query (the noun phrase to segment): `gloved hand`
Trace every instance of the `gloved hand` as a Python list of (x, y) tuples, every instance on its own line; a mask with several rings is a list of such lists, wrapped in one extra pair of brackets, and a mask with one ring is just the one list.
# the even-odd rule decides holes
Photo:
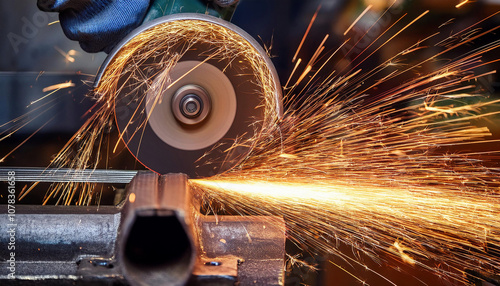
[(39, 0), (37, 2), (39, 9), (49, 12), (59, 12), (60, 23), (65, 34), (69, 39), (79, 41), (81, 48), (88, 52), (98, 52), (102, 51), (109, 53), (114, 46), (132, 30), (141, 24), (145, 16), (150, 4), (150, 0)]

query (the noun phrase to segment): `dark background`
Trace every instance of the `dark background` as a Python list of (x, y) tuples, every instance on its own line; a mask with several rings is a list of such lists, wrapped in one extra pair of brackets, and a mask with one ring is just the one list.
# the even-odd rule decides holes
[[(46, 167), (57, 152), (84, 122), (83, 115), (94, 103), (85, 96), (100, 65), (105, 59), (105, 54), (88, 54), (82, 51), (77, 43), (66, 39), (58, 23), (47, 25), (57, 19), (57, 14), (50, 14), (38, 11), (35, 0), (0, 1), (0, 4), (0, 102), (0, 132), (7, 130), (8, 122), (39, 107), (29, 115), (30, 123), (0, 142), (0, 156), (7, 154), (42, 126), (47, 124), (26, 143), (5, 160), (0, 166)], [(265, 45), (271, 48), (272, 59), (284, 85), (293, 67), (292, 58), (312, 16), (321, 3), (321, 11), (299, 56), (306, 60), (313, 54), (326, 33), (330, 35), (326, 45), (326, 51), (335, 50), (344, 39), (342, 34), (354, 19), (363, 11), (367, 4), (374, 4), (373, 14), (366, 16), (352, 36), (363, 34), (363, 28), (371, 25), (370, 19), (376, 19), (390, 1), (378, 0), (355, 1), (335, 0), (242, 0), (232, 21)], [(410, 42), (414, 42), (451, 18), (455, 19), (447, 29), (449, 33), (459, 30), (499, 10), (500, 1), (478, 1), (466, 5), (459, 10), (453, 7), (461, 1), (405, 1), (401, 0), (388, 22), (381, 26), (382, 30), (405, 12), (414, 17), (427, 9), (432, 9), (431, 14), (378, 52), (362, 66), (366, 71), (398, 51)], [(370, 285), (390, 285), (384, 278), (362, 267), (353, 266), (334, 256), (312, 257), (305, 255), (301, 258), (312, 264), (318, 264), (322, 271), (316, 272), (296, 267), (287, 273), (287, 285), (298, 285), (303, 282), (309, 285), (362, 285), (360, 281), (334, 265), (338, 264)], [(360, 257), (369, 267), (398, 285), (445, 285), (450, 284), (419, 269), (395, 262), (389, 266), (379, 265), (365, 257)], [(75, 87), (59, 91), (41, 103), (28, 107), (31, 102), (47, 94), (42, 88), (70, 80), (74, 83)], [(491, 75), (478, 84), (493, 96), (498, 96), (498, 75)], [(108, 167), (119, 169), (137, 169), (141, 167), (131, 162), (128, 154), (118, 154), (125, 159), (118, 158)], [(46, 188), (42, 185), (20, 203), (40, 203)], [(500, 17), (496, 16), (481, 24), (482, 28), (494, 27), (500, 23)], [(478, 45), (500, 39), (499, 35), (491, 34), (473, 44)], [(350, 57), (338, 57), (334, 65), (349, 65), (353, 55)], [(489, 127), (494, 136), (499, 136), (499, 121), (493, 121)], [(112, 203), (112, 192), (108, 193), (101, 203)], [(347, 246), (340, 246), (340, 250), (348, 255), (353, 251)], [(74, 62), (68, 60), (63, 54), (71, 51)], [(495, 59), (498, 51), (486, 55), (486, 59)], [(498, 150), (497, 145), (485, 146), (486, 150)], [(434, 65), (425, 68), (430, 70), (438, 66)], [(289, 247), (289, 252), (294, 253), (296, 249)], [(497, 69), (493, 65), (484, 69)], [(38, 110), (48, 110), (41, 114)]]

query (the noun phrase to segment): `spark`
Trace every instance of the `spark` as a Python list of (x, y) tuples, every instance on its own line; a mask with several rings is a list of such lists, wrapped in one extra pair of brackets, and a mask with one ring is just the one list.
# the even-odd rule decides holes
[(402, 261), (411, 265), (415, 265), (415, 260), (408, 255), (405, 251), (411, 251), (411, 249), (408, 249), (400, 245), (400, 244), (397, 240), (393, 245), (396, 251), (401, 257)]
[(130, 203), (134, 203), (136, 199), (136, 197), (135, 193), (130, 193), (129, 198)]
[(297, 49), (296, 52), (293, 57), (292, 62), (295, 62), (300, 51), (304, 43), (306, 38), (309, 33), (312, 26), (316, 19), (320, 9), (321, 9), (321, 5), (319, 5), (309, 24)]
[(45, 72), (46, 71), (40, 71), (38, 75), (37, 76), (35, 81), (38, 81), (39, 77), (43, 75)]
[(42, 91), (42, 92), (53, 91), (36, 100), (30, 102), (30, 105), (32, 105), (50, 96), (60, 90), (66, 88), (73, 87), (76, 85), (70, 81), (67, 82), (58, 84), (57, 84), (43, 88)]
[(459, 8), (464, 5), (468, 3), (470, 1), (468, 0), (463, 0), (463, 1), (456, 5), (456, 6), (454, 7)]
[(355, 20), (347, 29), (344, 33), (344, 36), (348, 34), (347, 33), (356, 25), (356, 23), (374, 6), (370, 4), (365, 9)]
[(19, 144), (8, 153), (2, 158), (0, 159), (0, 163), (6, 161), (4, 160), (26, 143), (30, 139), (48, 124), (51, 120), (49, 120), (31, 134)]
[(307, 65), (306, 69), (303, 72), (300, 76), (297, 81), (294, 85), (295, 86), (296, 86), (302, 82), (302, 81), (312, 69), (312, 66), (311, 65)]
[(288, 158), (293, 159), (297, 158), (297, 156), (292, 154), (280, 154), (279, 156), (283, 158)]
[(299, 58), (296, 63), (286, 83), (284, 89), (286, 90), (291, 79), (301, 62), (302, 60), (303, 59)]
[(314, 271), (318, 271), (317, 265), (313, 265), (306, 262), (300, 259), (302, 255), (300, 253), (293, 256), (292, 255), (286, 254), (287, 260), (287, 264), (289, 264), (289, 267), (293, 267), (295, 265), (299, 265), (308, 269), (309, 270)]
[(313, 55), (307, 65), (309, 68), (309, 66), (313, 66), (316, 62), (316, 61), (321, 53), (324, 49), (325, 48), (324, 45), (329, 36), (327, 33), (322, 41)]
[(53, 85), (43, 88), (43, 92), (51, 91), (66, 88), (73, 87), (76, 85), (70, 81), (67, 82), (61, 83)]
[[(5, 130), (0, 133), (0, 142), (8, 138), (31, 123), (35, 122), (41, 118), (45, 114), (54, 109), (56, 105), (54, 103), (56, 102), (57, 98), (49, 101), (34, 108), (24, 114), (13, 119), (5, 123), (0, 125), (0, 128), (5, 128)], [(38, 128), (38, 129), (19, 144), (6, 155), (0, 159), (0, 162), (3, 162), (30, 139), (44, 127), (52, 118), (44, 123), (42, 127)]]
[(68, 63), (68, 62), (72, 63), (75, 62), (75, 58), (73, 56), (77, 55), (78, 52), (74, 50), (71, 50), (67, 52), (67, 53), (60, 48), (56, 46), (53, 47), (64, 57), (66, 62)]
[[(360, 285), (366, 285), (366, 282), (344, 268), (340, 265), (339, 265), (332, 261), (328, 261), (332, 264), (335, 265), (335, 266), (343, 271), (355, 279), (359, 282), (362, 284)], [(394, 285), (396, 284), (390, 283)]]

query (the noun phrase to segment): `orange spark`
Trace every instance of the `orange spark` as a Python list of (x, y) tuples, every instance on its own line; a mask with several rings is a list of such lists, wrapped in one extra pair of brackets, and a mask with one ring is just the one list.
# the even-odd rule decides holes
[(365, 9), (355, 20), (347, 29), (344, 33), (344, 36), (347, 35), (347, 34), (355, 25), (373, 6), (374, 5), (370, 4)]
[(469, 0), (465, 0), (461, 2), (454, 7), (459, 8), (469, 2)]
[(63, 50), (56, 46), (53, 47), (64, 57), (66, 62), (71, 62), (71, 63), (75, 62), (75, 58), (72, 56), (76, 55), (76, 51), (75, 50), (71, 50), (67, 53), (63, 51)]
[(68, 81), (66, 82), (57, 84), (49, 86), (46, 87), (41, 90), (44, 92), (56, 90), (72, 87), (76, 86), (75, 85), (72, 81)]
[(316, 18), (321, 7), (321, 5), (319, 5), (309, 24), (303, 37), (298, 47), (294, 56), (293, 57), (292, 62), (295, 62), (296, 59), (300, 50), (303, 45), (308, 34)]

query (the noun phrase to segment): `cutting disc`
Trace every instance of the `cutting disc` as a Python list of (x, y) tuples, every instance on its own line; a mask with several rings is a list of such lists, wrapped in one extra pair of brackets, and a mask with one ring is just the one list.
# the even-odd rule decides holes
[(275, 70), (265, 51), (244, 31), (230, 23), (214, 17), (198, 14), (176, 14), (154, 20), (140, 27), (120, 43), (108, 57), (96, 80), (97, 90), (113, 97), (116, 122), (122, 139), (131, 153), (146, 167), (160, 174), (179, 172), (187, 174), (192, 178), (211, 176), (225, 171), (237, 165), (252, 149), (252, 141), (265, 127), (281, 115), (281, 90)]

